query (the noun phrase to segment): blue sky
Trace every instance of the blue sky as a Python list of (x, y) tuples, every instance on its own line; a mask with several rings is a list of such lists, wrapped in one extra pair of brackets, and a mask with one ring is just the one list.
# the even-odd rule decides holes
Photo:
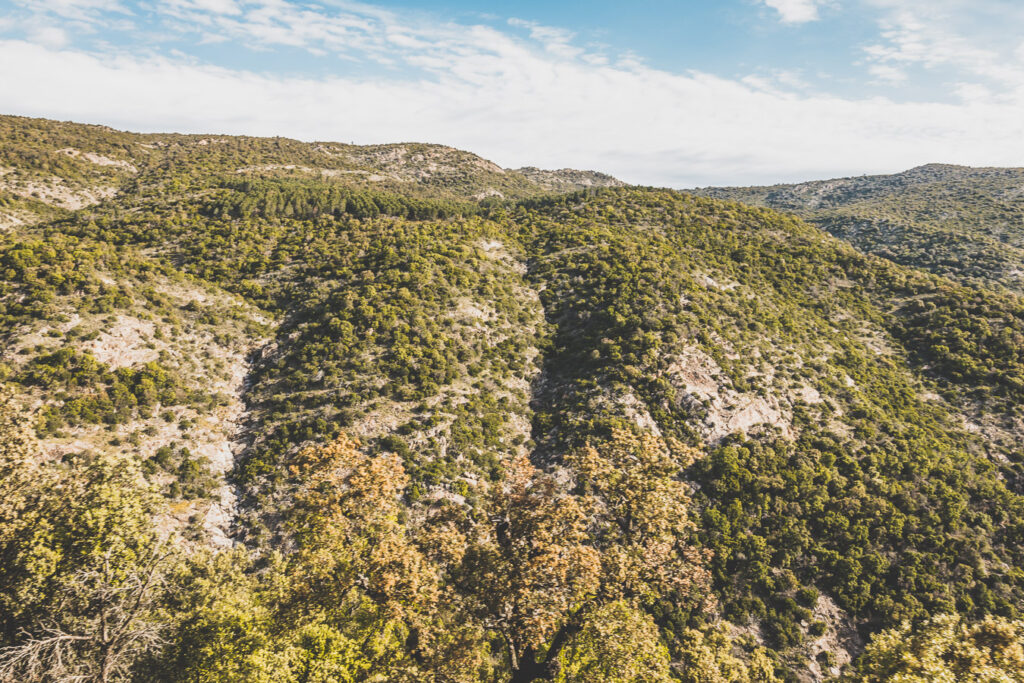
[(365, 143), (418, 140), (466, 148), (505, 166), (582, 167), (607, 171), (632, 182), (673, 186), (762, 183), (899, 170), (927, 162), (1024, 166), (1024, 3), (1019, 0), (758, 0), (590, 2), (415, 0), (358, 3), (333, 0), (170, 0), (163, 2), (116, 0), (0, 0), (0, 112), (100, 123), (131, 130), (253, 134)]

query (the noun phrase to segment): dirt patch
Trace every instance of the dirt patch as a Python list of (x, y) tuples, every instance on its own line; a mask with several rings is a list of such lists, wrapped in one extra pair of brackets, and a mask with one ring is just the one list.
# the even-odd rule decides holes
[(710, 276), (705, 274), (706, 275), (698, 275), (696, 278), (697, 282), (708, 289), (715, 289), (721, 291), (731, 291), (737, 288), (739, 284), (735, 282), (720, 283)]
[(704, 411), (704, 419), (697, 425), (707, 443), (715, 443), (732, 433), (745, 432), (757, 426), (776, 427), (786, 438), (793, 438), (790, 406), (774, 395), (763, 396), (739, 392), (732, 388), (731, 382), (718, 365), (708, 354), (694, 347), (689, 347), (672, 360), (667, 370), (668, 378), (678, 392), (680, 402), (688, 403), (693, 409)]
[(159, 358), (159, 347), (167, 346), (153, 341), (155, 328), (152, 322), (128, 316), (120, 315), (115, 322), (102, 331), (97, 338), (83, 343), (82, 350), (89, 352), (99, 361), (108, 365), (113, 369), (138, 365), (155, 361)]
[(253, 166), (236, 169), (235, 173), (239, 174), (256, 172), (282, 170), (291, 171), (296, 171), (312, 173), (317, 170), (309, 167), (292, 164), (268, 164), (264, 165)]
[(120, 168), (131, 173), (138, 173), (137, 166), (126, 160), (115, 159), (92, 152), (82, 152), (74, 148), (65, 148), (56, 151), (56, 153), (65, 155), (74, 158), (80, 158), (99, 166)]
[(645, 404), (641, 401), (632, 393), (628, 393), (619, 400), (619, 402), (625, 413), (626, 417), (636, 424), (639, 428), (655, 435), (661, 437), (662, 433), (656, 421), (650, 413)]
[[(496, 262), (500, 266), (508, 269), (520, 276), (526, 275), (527, 267), (525, 263), (511, 254), (504, 243), (496, 239), (489, 239), (483, 238), (477, 244), (481, 251), (484, 258)], [(532, 289), (524, 290), (524, 294), (539, 304), (539, 296)]]
[(19, 212), (7, 211), (2, 211), (0, 214), (0, 233), (9, 232), (20, 226), (27, 224), (27, 216)]
[(464, 298), (459, 301), (453, 315), (458, 318), (482, 321), (487, 321), (493, 317), (493, 309), (479, 301), (475, 302), (468, 298)]
[[(810, 640), (805, 646), (808, 662), (808, 675), (800, 677), (803, 681), (818, 683), (835, 676), (863, 650), (864, 644), (848, 614), (834, 603), (827, 595), (821, 595), (813, 610), (813, 620), (823, 622), (826, 626), (825, 634)], [(826, 670), (817, 659), (818, 655), (824, 652), (830, 652), (834, 660), (834, 665)]]
[(22, 198), (29, 199), (34, 199), (50, 205), (70, 210), (76, 210), (96, 204), (117, 194), (117, 187), (99, 186), (87, 188), (74, 188), (61, 178), (54, 176), (49, 178), (40, 179), (13, 180), (0, 182), (0, 188)]
[(808, 385), (801, 385), (796, 392), (796, 397), (805, 403), (812, 405), (824, 403), (824, 400), (818, 390)]

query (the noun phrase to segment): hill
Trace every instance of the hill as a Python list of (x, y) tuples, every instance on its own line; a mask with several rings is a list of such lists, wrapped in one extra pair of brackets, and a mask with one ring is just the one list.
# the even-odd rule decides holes
[(866, 176), (765, 187), (735, 188), (702, 188), (694, 192), (705, 196), (723, 198), (794, 212), (832, 234), (849, 241), (863, 251), (982, 286), (1007, 288), (1019, 294), (1024, 290), (1024, 174), (1024, 168), (976, 168), (937, 164), (930, 164), (892, 175)]
[[(10, 387), (0, 409), (0, 605), (0, 674), (22, 681), (108, 670), (125, 680), (710, 680), (821, 680), (844, 673), (878, 681), (892, 638), (922, 645), (959, 627), (990, 656), (1009, 658), (1024, 601), (1024, 415), (1024, 299), (867, 254), (788, 213), (661, 189), (607, 186), (551, 195), (533, 172), (512, 172), (450, 148), (409, 145), (368, 147), (210, 136), (140, 136), (92, 127), (6, 117), (3, 155), (9, 211), (20, 217), (0, 237), (0, 378)], [(554, 175), (578, 184), (608, 179), (564, 170)], [(82, 199), (78, 207), (37, 188), (43, 185)]]

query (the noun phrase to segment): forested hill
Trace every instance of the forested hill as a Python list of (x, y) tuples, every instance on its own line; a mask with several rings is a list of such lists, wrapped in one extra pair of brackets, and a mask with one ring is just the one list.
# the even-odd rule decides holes
[(465, 151), (411, 144), (370, 147), (221, 136), (133, 135), (102, 128), (11, 117), (0, 119), (0, 383), (0, 681), (745, 681), (1024, 680), (1024, 299), (864, 253), (788, 213), (668, 190), (622, 186), (607, 175), (574, 171), (504, 170)]
[(990, 287), (1005, 287), (1019, 294), (1024, 292), (1024, 168), (978, 168), (930, 163), (895, 175), (864, 176), (766, 187), (704, 188), (693, 191), (704, 196), (730, 199), (796, 213), (835, 236), (846, 239), (861, 250), (939, 274)]
[(166, 188), (171, 183), (179, 192), (190, 183), (207, 184), (212, 177), (233, 178), (239, 181), (265, 179), (324, 182), (352, 189), (453, 201), (508, 197), (519, 198), (546, 193), (553, 186), (564, 192), (589, 187), (625, 185), (620, 181), (604, 174), (578, 170), (543, 171), (535, 168), (506, 170), (473, 154), (440, 145), (420, 144), (391, 144), (364, 146), (336, 143), (308, 143), (282, 138), (255, 138), (211, 135), (143, 134), (124, 133), (103, 127), (0, 115), (0, 189), (3, 193), (3, 217), (0, 226), (24, 222), (35, 214), (53, 215), (61, 209), (73, 210), (119, 193)]

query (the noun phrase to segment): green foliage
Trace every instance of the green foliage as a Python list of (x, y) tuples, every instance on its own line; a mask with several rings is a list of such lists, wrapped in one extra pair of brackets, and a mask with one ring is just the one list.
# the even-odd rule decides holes
[(660, 641), (657, 627), (650, 617), (622, 602), (616, 602), (606, 606), (583, 626), (563, 655), (557, 681), (567, 683), (599, 681), (610, 683), (667, 683), (671, 680), (669, 651)]
[[(5, 644), (18, 644), (61, 599), (71, 606), (62, 627), (92, 629), (97, 613), (86, 605), (105, 585), (95, 573), (107, 551), (124, 577), (138, 576), (151, 557), (154, 496), (140, 488), (136, 459), (179, 517), (200, 512), (221, 484), (192, 441), (210, 437), (211, 421), (233, 417), (209, 390), (227, 351), (248, 353), (242, 451), (230, 479), (240, 493), (239, 549), (211, 555), (189, 547), (189, 559), (166, 570), (139, 625), (155, 625), (165, 646), (131, 654), (132, 675), (143, 680), (523, 680), (556, 674), (566, 680), (770, 681), (799, 674), (807, 640), (829, 632), (819, 601), (834, 600), (863, 635), (942, 613), (1014, 619), (1024, 610), (1024, 438), (1024, 310), (1018, 296), (990, 289), (1017, 265), (1019, 203), (1010, 196), (1017, 174), (927, 167), (890, 179), (718, 193), (795, 209), (887, 261), (863, 254), (798, 219), (774, 211), (656, 189), (615, 188), (544, 197), (543, 186), (454, 149), (412, 144), (369, 147), (272, 139), (128, 134), (92, 127), (0, 117), (0, 164), (9, 168), (0, 204), (39, 221), (0, 236), (0, 375), (41, 406), (40, 433), (55, 453), (91, 434), (97, 447), (153, 453), (42, 459), (22, 417), (0, 419), (0, 580)], [(123, 316), (150, 323), (155, 361), (112, 368), (84, 350)], [(72, 213), (18, 189), (26, 182), (60, 182), (69, 191), (117, 188), (117, 196)], [(774, 652), (727, 639), (703, 597), (716, 598), (726, 619), (762, 632)], [(639, 432), (660, 433), (665, 448), (638, 447)], [(102, 166), (88, 161), (87, 151), (132, 165)], [(365, 436), (363, 445), (334, 440), (345, 430)], [(74, 659), (86, 670), (96, 659), (84, 649)]]
[(943, 614), (913, 626), (908, 624), (876, 634), (857, 663), (856, 670), (841, 680), (868, 683), (887, 681), (910, 683), (969, 681), (987, 681), (1005, 683), (1024, 681), (1024, 622), (991, 617), (978, 622), (970, 622), (953, 614)]
[(982, 291), (948, 287), (909, 301), (902, 310), (903, 318), (894, 331), (913, 351), (920, 362), (929, 364), (934, 372), (951, 382), (984, 395), (993, 394), (1018, 403), (1024, 396), (1024, 301), (1015, 297), (996, 297)]
[(394, 194), (355, 190), (324, 182), (296, 180), (279, 181), (229, 179), (222, 184), (225, 190), (208, 197), (199, 212), (209, 218), (221, 218), (248, 219), (256, 217), (264, 219), (290, 219), (312, 221), (322, 218), (340, 218), (347, 216), (362, 219), (391, 216), (413, 220), (433, 220), (472, 215), (481, 212), (481, 205), (474, 203), (415, 198)]
[(679, 639), (680, 655), (679, 679), (687, 683), (776, 683), (780, 680), (775, 674), (775, 665), (769, 658), (764, 648), (756, 648), (750, 653), (748, 663), (733, 654), (734, 643), (719, 630), (707, 628), (703, 630), (689, 629), (684, 632)]
[(127, 421), (138, 414), (148, 416), (158, 405), (171, 406), (204, 401), (203, 393), (186, 391), (179, 377), (156, 362), (147, 363), (137, 368), (121, 368), (114, 370), (99, 362), (90, 354), (77, 352), (68, 346), (54, 352), (34, 358), (17, 379), (19, 383), (45, 391), (62, 404), (49, 406), (40, 413), (43, 433), (53, 433), (64, 425), (87, 423), (115, 424)]
[[(968, 613), (1014, 613), (1019, 603), (1018, 548), (1022, 501), (1002, 487), (991, 465), (940, 455), (942, 449), (921, 441), (912, 451), (857, 447), (829, 437), (805, 435), (797, 444), (778, 442), (764, 445), (751, 441), (728, 444), (714, 451), (695, 468), (707, 506), (701, 526), (714, 556), (714, 573), (727, 594), (726, 614), (739, 622), (750, 616), (767, 620), (773, 645), (786, 648), (802, 640), (800, 625), (809, 615), (796, 585), (817, 586), (832, 595), (842, 607), (882, 626), (945, 610), (958, 610)], [(1006, 569), (996, 570), (992, 563), (997, 557), (1008, 558)]]
[[(99, 266), (119, 273), (126, 264), (110, 246), (81, 241), (58, 234), (42, 239), (0, 242), (0, 336), (11, 337), (17, 325), (36, 320), (52, 319), (57, 313), (56, 303), (59, 297), (74, 295), (82, 298), (82, 312), (107, 313), (129, 305), (129, 295), (120, 287), (103, 282), (94, 275)], [(155, 264), (138, 264), (139, 272), (152, 272), (159, 269)]]
[(46, 676), (99, 675), (100, 671), (123, 673), (140, 651), (153, 644), (164, 623), (157, 619), (154, 601), (158, 589), (153, 577), (162, 561), (152, 518), (158, 504), (151, 492), (140, 486), (140, 475), (128, 460), (107, 458), (69, 458), (66, 462), (41, 461), (38, 443), (25, 429), (30, 417), (17, 412), (7, 398), (0, 402), (0, 464), (4, 471), (3, 486), (13, 486), (0, 509), (0, 616), (0, 675), (10, 680), (44, 680)]
[(1007, 288), (1021, 294), (1020, 266), (1024, 261), (1024, 205), (1017, 191), (1023, 175), (1020, 169), (974, 168), (931, 164), (890, 176), (868, 176), (759, 188), (705, 188), (698, 193), (796, 212), (836, 236), (849, 241), (863, 251), (939, 274), (988, 287)]

